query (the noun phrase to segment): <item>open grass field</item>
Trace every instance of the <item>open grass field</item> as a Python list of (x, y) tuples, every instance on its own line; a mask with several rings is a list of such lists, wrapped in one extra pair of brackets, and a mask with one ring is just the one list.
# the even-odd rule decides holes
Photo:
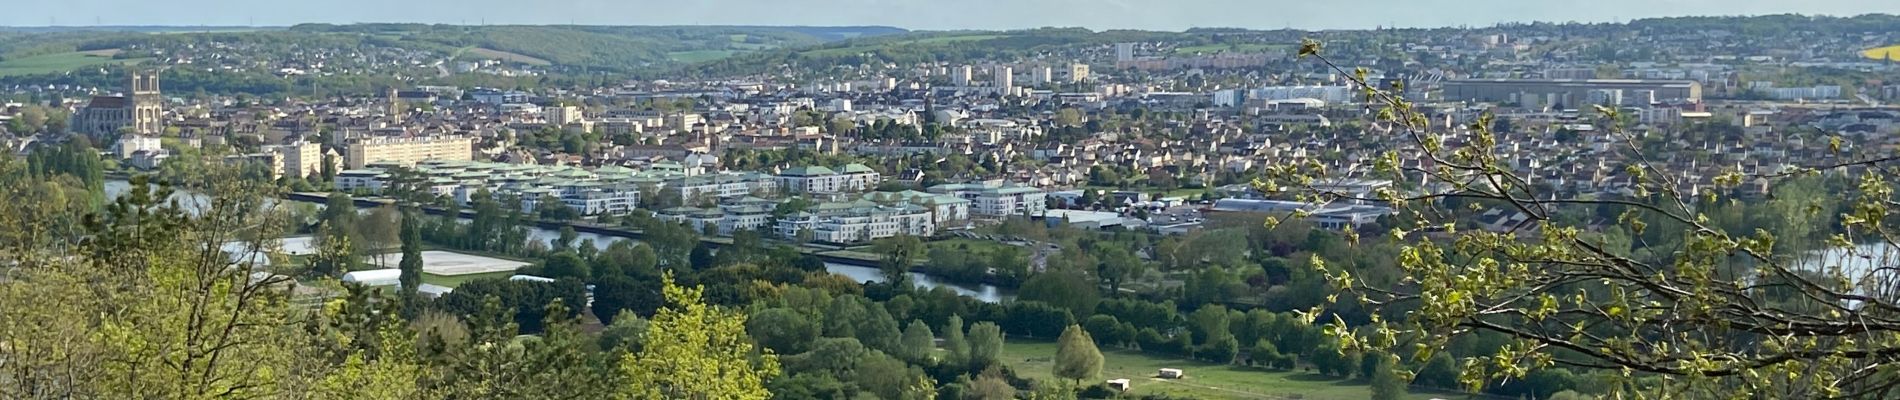
[(1213, 53), (1224, 51), (1238, 53), (1258, 52), (1271, 49), (1281, 48), (1287, 46), (1261, 43), (1240, 43), (1236, 44), (1214, 44), (1176, 48), (1176, 54)]
[(110, 54), (116, 54), (116, 50), (102, 50), (100, 51), (78, 52), (51, 54), (0, 61), (0, 76), (27, 75), (63, 72), (86, 67), (99, 65), (137, 63), (146, 58), (121, 59), (112, 59)]
[(678, 62), (693, 63), (712, 61), (723, 59), (731, 56), (738, 52), (731, 50), (695, 50), (693, 51), (681, 51), (668, 53), (669, 58)]
[[(1340, 380), (1304, 372), (1272, 371), (1229, 365), (1221, 365), (1156, 356), (1131, 351), (1103, 349), (1105, 360), (1102, 379), (1131, 379), (1131, 393), (1138, 395), (1165, 394), (1207, 399), (1250, 399), (1363, 400), (1371, 397), (1370, 389), (1362, 381)], [(1000, 355), (1003, 362), (1021, 376), (1037, 379), (1054, 379), (1051, 371), (1057, 346), (1055, 342), (1009, 338)], [(1160, 379), (1155, 377), (1159, 368), (1179, 368), (1187, 374), (1186, 379)], [(1463, 398), (1459, 395), (1413, 393), (1409, 398), (1422, 400), (1434, 398)]]
[(1900, 61), (1900, 45), (1893, 45), (1865, 50), (1861, 54), (1865, 57), (1870, 59), (1881, 60), (1895, 59)]

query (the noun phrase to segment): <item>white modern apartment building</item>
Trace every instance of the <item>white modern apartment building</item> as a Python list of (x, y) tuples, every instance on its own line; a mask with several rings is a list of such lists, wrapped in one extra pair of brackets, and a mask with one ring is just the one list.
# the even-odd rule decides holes
[(746, 172), (727, 172), (725, 173), (691, 176), (668, 181), (666, 187), (669, 195), (678, 195), (681, 204), (693, 204), (703, 199), (713, 200), (770, 194), (777, 191), (780, 186), (779, 181), (772, 176), (758, 173)]
[(788, 193), (829, 193), (860, 192), (874, 189), (882, 180), (881, 174), (862, 164), (853, 163), (843, 167), (841, 172), (820, 166), (800, 167), (784, 170), (777, 175), (778, 187)]
[(730, 200), (714, 208), (677, 207), (655, 212), (655, 217), (663, 221), (685, 224), (700, 232), (704, 232), (708, 226), (715, 227), (717, 233), (728, 235), (740, 231), (773, 229), (771, 212), (779, 205), (777, 201), (753, 197), (744, 197)]
[(777, 220), (774, 230), (782, 237), (799, 239), (801, 234), (810, 234), (809, 240), (831, 243), (859, 243), (897, 235), (930, 236), (936, 232), (936, 226), (929, 211), (917, 206), (885, 206), (869, 201), (860, 200), (853, 202), (824, 203), (812, 207), (806, 211), (788, 215)]
[(865, 194), (862, 199), (885, 205), (906, 206), (913, 206), (920, 207), (933, 214), (935, 222), (940, 225), (952, 221), (960, 221), (969, 219), (972, 201), (951, 195), (935, 194), (908, 190), (900, 192), (874, 192)]
[(391, 162), (370, 164), (367, 168), (342, 171), (337, 174), (335, 182), (337, 190), (379, 193), (389, 188), (396, 176), (392, 171), (398, 168), (407, 168), (420, 181), (412, 183), (434, 195), (448, 197), (465, 206), (470, 205), (478, 193), (487, 192), (494, 196), (512, 196), (518, 198), (524, 210), (534, 210), (545, 198), (554, 198), (583, 215), (616, 215), (628, 213), (636, 208), (643, 190), (675, 177), (668, 174), (655, 174), (618, 167), (605, 167), (590, 171), (577, 168), (442, 160), (426, 160), (409, 167)]
[(971, 201), (971, 213), (978, 216), (1000, 217), (1014, 215), (1038, 216), (1047, 210), (1047, 193), (1040, 189), (1029, 187), (982, 184), (947, 184), (930, 187), (926, 190), (933, 193), (953, 196)]

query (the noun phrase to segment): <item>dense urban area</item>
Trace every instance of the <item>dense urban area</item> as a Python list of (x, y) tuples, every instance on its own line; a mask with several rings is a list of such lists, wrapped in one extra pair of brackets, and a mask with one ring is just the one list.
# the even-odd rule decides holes
[(361, 399), (1323, 399), (1894, 398), (1900, 385), (1900, 280), (1892, 232), (1900, 101), (1900, 15), (1816, 16), (1646, 18), (1625, 23), (1521, 23), (1441, 29), (1096, 31), (1078, 28), (937, 32), (884, 27), (329, 25), (238, 27), (0, 28), (0, 393), (6, 399), (234, 398)]

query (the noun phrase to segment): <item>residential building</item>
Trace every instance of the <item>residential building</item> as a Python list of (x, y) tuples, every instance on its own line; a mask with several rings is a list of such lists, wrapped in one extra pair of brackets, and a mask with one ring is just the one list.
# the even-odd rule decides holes
[(321, 174), (324, 156), (321, 144), (298, 141), (292, 144), (271, 146), (267, 146), (265, 150), (277, 154), (277, 163), (273, 166), (275, 175), (279, 177), (288, 176), (303, 178)]
[(1627, 91), (1650, 90), (1657, 101), (1676, 100), (1701, 101), (1703, 88), (1699, 82), (1691, 81), (1656, 80), (1604, 79), (1570, 80), (1556, 79), (1460, 79), (1444, 81), (1444, 98), (1448, 100), (1471, 100), (1493, 102), (1521, 101), (1525, 96), (1556, 97), (1556, 103), (1573, 106), (1588, 99), (1590, 91), (1610, 89)]
[(930, 193), (949, 195), (972, 201), (971, 213), (975, 215), (994, 217), (1002, 217), (1014, 215), (1024, 215), (1033, 216), (1042, 214), (1047, 208), (1047, 193), (1040, 189), (1031, 187), (980, 184), (945, 184), (931, 187), (927, 189)]
[(998, 88), (1006, 93), (1010, 91), (1010, 88), (1014, 87), (1014, 79), (1012, 67), (1006, 66), (996, 66), (993, 71), (994, 87)]
[(723, 173), (679, 177), (665, 182), (666, 191), (670, 194), (678, 194), (681, 204), (694, 204), (706, 201), (768, 194), (776, 191), (782, 186), (781, 181), (770, 175), (748, 172), (727, 172)]
[(853, 163), (843, 167), (841, 171), (835, 171), (821, 166), (799, 167), (781, 171), (777, 176), (778, 186), (788, 193), (830, 193), (859, 192), (874, 189), (882, 180), (881, 174), (862, 164)]
[(868, 201), (861, 200), (853, 202), (835, 202), (818, 204), (805, 211), (791, 214), (778, 219), (774, 228), (780, 237), (802, 239), (831, 243), (859, 243), (899, 235), (930, 236), (935, 234), (937, 225), (933, 222), (931, 212), (917, 206), (884, 206)]
[(1068, 77), (1071, 83), (1078, 83), (1086, 81), (1090, 76), (1090, 67), (1088, 64), (1078, 63), (1070, 64), (1070, 69)]
[(867, 193), (861, 198), (883, 205), (910, 206), (921, 207), (933, 214), (933, 221), (940, 225), (953, 221), (969, 220), (972, 201), (951, 195), (937, 194), (908, 190), (899, 192), (875, 192)]
[(391, 162), (404, 165), (414, 164), (425, 160), (472, 161), (473, 143), (470, 137), (454, 135), (406, 138), (361, 138), (349, 140), (345, 145), (345, 167), (351, 169), (359, 169), (376, 162)]

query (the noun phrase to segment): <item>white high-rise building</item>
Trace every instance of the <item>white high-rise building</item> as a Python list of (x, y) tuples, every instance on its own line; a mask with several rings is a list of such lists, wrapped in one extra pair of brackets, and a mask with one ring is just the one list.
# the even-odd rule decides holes
[(1007, 93), (1013, 86), (1013, 69), (1008, 66), (997, 66), (994, 70), (994, 86)]
[(959, 66), (951, 75), (953, 84), (955, 86), (970, 86), (973, 74), (973, 67), (968, 65)]
[(1130, 61), (1134, 59), (1134, 43), (1116, 43), (1116, 58), (1117, 62)]
[(1045, 66), (1036, 66), (1032, 68), (1032, 80), (1035, 85), (1046, 85), (1054, 82), (1053, 71), (1051, 67)]

